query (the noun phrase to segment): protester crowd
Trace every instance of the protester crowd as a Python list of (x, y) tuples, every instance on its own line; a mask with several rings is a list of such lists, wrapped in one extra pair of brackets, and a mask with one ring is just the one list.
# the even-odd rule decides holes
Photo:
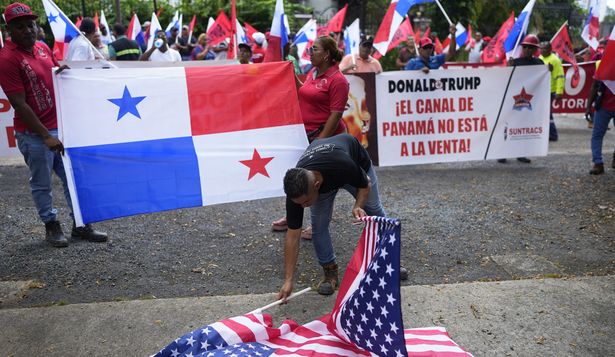
[[(322, 294), (332, 294), (338, 284), (337, 269), (329, 229), (334, 198), (340, 187), (348, 190), (357, 200), (351, 212), (356, 219), (368, 214), (385, 215), (378, 193), (377, 178), (368, 155), (357, 140), (344, 134), (347, 130), (342, 117), (349, 95), (349, 82), (342, 74), (373, 72), (378, 74), (383, 71), (371, 38), (361, 39), (358, 53), (343, 54), (344, 42), (340, 33), (332, 33), (316, 39), (306, 51), (311, 63), (302, 66), (292, 34), (284, 50), (283, 59), (292, 62), (296, 75), (306, 75), (296, 79), (299, 104), (307, 135), (311, 143), (307, 150), (316, 154), (302, 159), (283, 181), (287, 196), (287, 216), (272, 223), (273, 230), (287, 231), (285, 250), (285, 281), (279, 295), (283, 299), (291, 294), (300, 238), (311, 239), (325, 275), (317, 291)], [(15, 3), (6, 7), (4, 14), (8, 29), (5, 46), (0, 51), (0, 84), (15, 110), (15, 126), (17, 142), (31, 173), (31, 193), (40, 218), (46, 227), (46, 239), (52, 246), (63, 247), (68, 245), (52, 203), (51, 180), (53, 171), (62, 180), (66, 199), (71, 207), (62, 161), (63, 145), (58, 138), (56, 113), (51, 68), (59, 66), (51, 50), (40, 39), (44, 37), (36, 23), (37, 16), (24, 4)], [(126, 27), (120, 24), (113, 25), (112, 36), (107, 36), (106, 28), (97, 28), (93, 19), (85, 17), (78, 26), (83, 35), (71, 40), (66, 60), (71, 61), (106, 59), (120, 61), (217, 61), (229, 58), (230, 41), (223, 41), (211, 46), (209, 35), (204, 33), (193, 36), (188, 26), (157, 31), (150, 47), (144, 46), (126, 36)], [(397, 69), (421, 71), (426, 75), (454, 59), (460, 50), (467, 51), (469, 63), (478, 63), (483, 59), (482, 53), (491, 40), (477, 31), (464, 49), (456, 46), (456, 26), (450, 25), (449, 49), (443, 49), (434, 33), (418, 39), (411, 35), (398, 48)], [(564, 80), (561, 60), (554, 53), (550, 43), (530, 34), (520, 41), (521, 57), (508, 61), (510, 66), (547, 65), (551, 74), (551, 100), (561, 100)], [(604, 162), (602, 158), (602, 140), (615, 111), (615, 96), (596, 80), (587, 108), (588, 115), (596, 104), (591, 145), (594, 165), (590, 174), (604, 174)], [(267, 62), (268, 33), (255, 32), (251, 37), (252, 43), (240, 43), (237, 47), (237, 59), (242, 65)], [(106, 242), (107, 235), (94, 230), (91, 226), (77, 227), (73, 224), (72, 236), (96, 242)], [(327, 155), (316, 147), (333, 142), (344, 150)], [(303, 209), (311, 206), (312, 228), (302, 229)], [(557, 129), (551, 114), (549, 140), (558, 141)], [(599, 61), (603, 45), (597, 51), (585, 53)], [(521, 157), (519, 161), (530, 164), (530, 159)], [(144, 33), (148, 33), (149, 23), (144, 23)]]

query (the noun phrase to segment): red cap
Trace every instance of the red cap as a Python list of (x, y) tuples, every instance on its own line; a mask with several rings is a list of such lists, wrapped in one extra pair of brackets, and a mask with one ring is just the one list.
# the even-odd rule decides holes
[(12, 3), (5, 8), (4, 15), (5, 20), (7, 24), (13, 20), (17, 18), (24, 17), (28, 17), (32, 19), (36, 19), (39, 17), (33, 14), (29, 6), (21, 3)]
[(492, 38), (488, 36), (484, 36), (486, 37), (483, 37), (483, 41), (485, 42), (489, 42), (493, 39)]
[(537, 36), (532, 34), (530, 34), (526, 36), (525, 37), (521, 43), (521, 45), (539, 47), (539, 40)]
[(419, 47), (422, 48), (426, 46), (433, 46), (433, 43), (431, 39), (427, 37), (423, 38), (419, 41)]

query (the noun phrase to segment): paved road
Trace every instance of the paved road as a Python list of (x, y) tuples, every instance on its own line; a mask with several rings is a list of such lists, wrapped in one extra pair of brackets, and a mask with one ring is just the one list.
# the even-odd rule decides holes
[[(406, 286), (462, 283), (504, 281), (522, 284), (517, 279), (558, 278), (563, 282), (576, 277), (612, 275), (615, 271), (615, 170), (609, 169), (605, 175), (594, 177), (587, 174), (590, 167), (589, 131), (579, 116), (558, 117), (561, 141), (550, 144), (550, 156), (534, 159), (530, 166), (514, 161), (500, 165), (492, 161), (426, 165), (377, 169), (384, 205), (390, 215), (402, 219), (402, 259), (411, 273)], [(0, 229), (3, 247), (0, 251), (0, 311), (4, 314), (17, 313), (29, 307), (71, 308), (58, 305), (132, 300), (227, 296), (238, 297), (247, 294), (267, 294), (277, 291), (282, 279), (281, 258), (283, 234), (269, 232), (269, 222), (283, 214), (283, 199), (274, 199), (183, 210), (119, 219), (97, 225), (112, 236), (107, 244), (94, 244), (75, 241), (67, 249), (52, 249), (43, 242), (44, 228), (37, 220), (27, 188), (27, 169), (17, 160), (3, 160), (0, 169)], [(349, 223), (351, 200), (345, 193), (338, 198), (333, 221), (334, 243), (340, 265), (347, 264), (358, 237), (359, 228)], [(318, 280), (320, 274), (309, 242), (302, 243), (297, 286), (310, 286)], [(615, 145), (615, 135), (612, 129), (606, 136), (604, 151), (608, 156)], [(67, 230), (69, 221), (65, 205), (60, 198), (61, 217)], [(443, 313), (445, 326), (453, 331), (457, 324)], [(604, 321), (606, 329), (613, 330), (613, 318)], [(582, 309), (576, 312), (586, 319), (593, 318)], [(478, 345), (468, 345), (470, 352), (482, 351)], [(568, 350), (557, 355), (584, 355)], [(507, 341), (504, 332), (496, 342)], [(440, 290), (454, 285), (440, 285)], [(236, 309), (240, 313), (250, 309)]]

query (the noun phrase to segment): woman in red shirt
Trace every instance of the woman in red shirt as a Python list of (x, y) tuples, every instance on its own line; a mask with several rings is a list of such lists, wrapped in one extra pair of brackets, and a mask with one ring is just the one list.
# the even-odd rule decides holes
[[(312, 47), (308, 49), (313, 67), (308, 73), (306, 81), (302, 83), (296, 76), (296, 81), (300, 110), (309, 142), (319, 138), (324, 138), (346, 132), (346, 126), (341, 118), (347, 104), (349, 91), (349, 83), (339, 69), (339, 63), (343, 56), (334, 39), (327, 36), (323, 36), (316, 39)], [(273, 231), (285, 231), (287, 227), (286, 217), (273, 222), (272, 227)], [(311, 239), (311, 226), (302, 231), (302, 238)]]

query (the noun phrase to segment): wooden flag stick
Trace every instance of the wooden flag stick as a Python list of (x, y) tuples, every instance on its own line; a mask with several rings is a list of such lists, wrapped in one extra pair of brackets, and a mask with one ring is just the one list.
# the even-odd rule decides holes
[[(260, 313), (265, 310), (278, 305), (282, 304), (284, 302), (283, 298), (274, 302), (257, 309), (250, 312), (249, 314)], [(291, 294), (286, 300), (287, 301), (304, 294), (313, 289), (309, 287), (298, 292)]]

